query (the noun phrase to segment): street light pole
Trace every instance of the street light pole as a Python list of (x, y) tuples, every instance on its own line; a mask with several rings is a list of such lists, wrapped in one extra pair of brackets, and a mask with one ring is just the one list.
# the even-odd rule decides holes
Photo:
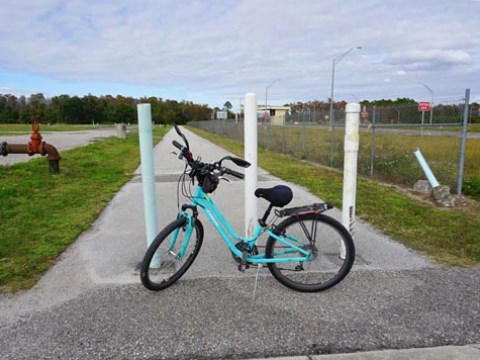
[(239, 97), (239, 105), (237, 115), (236, 124), (239, 121), (241, 121), (241, 109), (242, 101), (242, 97)]
[(267, 110), (268, 102), (267, 104), (268, 96), (268, 90), (271, 86), (277, 82), (281, 81), (281, 79), (277, 79), (273, 80), (270, 84), (266, 86), (265, 97), (265, 111), (267, 111)]
[(433, 107), (434, 93), (432, 89), (424, 83), (420, 82), (418, 83), (422, 85), (430, 92), (431, 96), (430, 119), (430, 125), (432, 125), (433, 115)]
[(362, 49), (361, 45), (351, 48), (337, 58), (334, 58), (332, 62), (332, 70), (331, 85), (330, 108), (330, 114), (329, 112), (330, 120), (331, 143), (330, 154), (330, 166), (333, 166), (334, 143), (334, 129), (335, 127), (334, 122), (334, 118), (333, 114), (334, 114), (333, 108), (334, 102), (334, 90), (335, 70), (336, 64), (340, 62), (344, 58), (351, 52), (355, 49)]

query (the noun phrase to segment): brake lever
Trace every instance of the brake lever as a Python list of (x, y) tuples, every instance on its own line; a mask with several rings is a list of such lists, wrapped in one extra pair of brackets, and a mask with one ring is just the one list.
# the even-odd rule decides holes
[(182, 153), (180, 151), (180, 154), (177, 154), (177, 153), (173, 151), (169, 154), (175, 154), (173, 155), (178, 156), (178, 159), (182, 160), (184, 157)]
[(219, 176), (218, 179), (220, 179), (225, 180), (225, 181), (230, 183), (232, 181), (228, 179), (223, 177), (224, 176)]

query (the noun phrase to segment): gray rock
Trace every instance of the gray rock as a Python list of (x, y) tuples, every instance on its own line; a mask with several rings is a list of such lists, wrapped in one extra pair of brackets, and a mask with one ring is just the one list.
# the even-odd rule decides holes
[(445, 207), (453, 207), (454, 205), (454, 200), (451, 194), (450, 195), (450, 190), (449, 186), (444, 185), (440, 185), (433, 189), (432, 193), (435, 203), (440, 206)]
[(415, 191), (427, 194), (429, 194), (429, 196), (432, 192), (432, 187), (428, 181), (426, 180), (420, 180), (415, 183), (413, 188), (414, 190)]

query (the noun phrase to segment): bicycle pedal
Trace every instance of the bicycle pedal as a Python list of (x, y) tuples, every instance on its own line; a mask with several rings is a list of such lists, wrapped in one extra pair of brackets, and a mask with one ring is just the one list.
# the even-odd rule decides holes
[(244, 264), (239, 264), (238, 266), (238, 270), (241, 272), (243, 272), (250, 267), (249, 266), (248, 264), (242, 265)]

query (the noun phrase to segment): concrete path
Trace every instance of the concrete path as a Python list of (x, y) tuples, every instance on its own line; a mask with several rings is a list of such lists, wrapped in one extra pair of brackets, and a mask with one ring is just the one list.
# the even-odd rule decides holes
[[(302, 294), (289, 290), (274, 280), (266, 270), (261, 271), (256, 301), (252, 301), (254, 270), (239, 273), (226, 247), (203, 216), (206, 237), (198, 258), (192, 267), (176, 285), (159, 293), (148, 292), (139, 283), (138, 266), (146, 249), (140, 174), (122, 188), (89, 231), (83, 234), (61, 257), (57, 264), (46, 274), (35, 288), (22, 294), (0, 298), (0, 347), (4, 359), (37, 358), (101, 359), (164, 358), (186, 359), (197, 358), (258, 358), (275, 356), (356, 353), (354, 359), (383, 359), (360, 352), (374, 350), (419, 348), (480, 343), (479, 326), (480, 302), (480, 269), (469, 270), (442, 268), (365, 225), (357, 221), (356, 236), (357, 259), (352, 273), (341, 283), (331, 290), (316, 294)], [(163, 227), (175, 217), (177, 204), (176, 194), (178, 176), (183, 170), (183, 163), (170, 153), (175, 150), (170, 141), (178, 138), (172, 130), (155, 149), (156, 186), (159, 209), (159, 226)], [(221, 183), (213, 198), (236, 229), (243, 229), (243, 181)], [(218, 160), (228, 152), (186, 131), (194, 156), (201, 156), (205, 161)], [(320, 201), (302, 188), (289, 184), (295, 190), (292, 206)], [(271, 186), (281, 181), (260, 169), (259, 186)], [(259, 200), (259, 214), (264, 211), (266, 203)], [(339, 219), (340, 211), (328, 212)], [(459, 347), (467, 353), (477, 349)]]

